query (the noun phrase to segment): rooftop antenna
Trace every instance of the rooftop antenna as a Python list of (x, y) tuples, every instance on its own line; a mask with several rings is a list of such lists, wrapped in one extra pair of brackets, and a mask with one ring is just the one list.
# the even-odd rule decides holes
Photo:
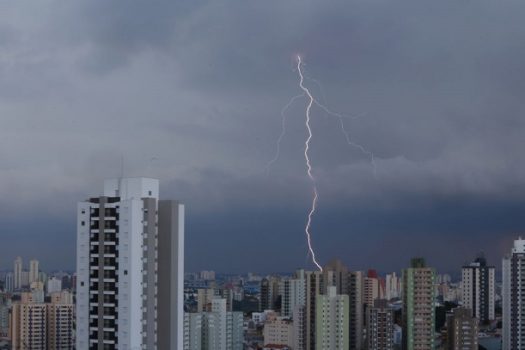
[(153, 157), (150, 157), (147, 168), (147, 173), (150, 177), (151, 175), (151, 166), (154, 161), (159, 160), (159, 158), (155, 156), (151, 156)]
[(122, 196), (122, 182), (124, 175), (124, 154), (122, 154), (121, 157), (121, 161), (120, 174), (118, 182), (118, 192), (117, 196), (120, 197)]
[(121, 158), (121, 165), (120, 174), (120, 178), (121, 180), (124, 176), (124, 156), (122, 153)]

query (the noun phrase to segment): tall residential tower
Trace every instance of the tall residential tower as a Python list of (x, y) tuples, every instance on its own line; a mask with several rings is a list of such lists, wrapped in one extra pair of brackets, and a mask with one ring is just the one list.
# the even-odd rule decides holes
[(39, 280), (39, 261), (34, 259), (32, 260), (30, 260), (29, 277), (29, 285), (34, 282), (38, 282)]
[(347, 350), (349, 347), (349, 296), (337, 294), (337, 286), (328, 286), (326, 295), (318, 295), (316, 303), (316, 349), (321, 350)]
[(21, 257), (17, 257), (14, 262), (14, 289), (17, 290), (22, 288), (22, 280), (23, 264), (22, 259)]
[(471, 316), (475, 317), (481, 322), (487, 322), (495, 319), (495, 267), (491, 266), (487, 266), (486, 259), (481, 254), (476, 260), (467, 266), (463, 266), (462, 271), (462, 296), (463, 306), (471, 311)]
[(525, 240), (520, 238), (514, 241), (513, 247), (510, 254), (503, 259), (503, 279), (502, 298), (503, 302), (502, 313), (503, 311), (502, 334), (503, 350), (516, 350), (525, 348), (525, 330), (523, 326), (525, 323), (525, 296), (522, 291), (525, 290)]
[(103, 195), (78, 203), (77, 244), (77, 349), (156, 349), (177, 350), (183, 348), (183, 293), (184, 251), (184, 206), (176, 201), (159, 199), (159, 180), (144, 178), (122, 178), (105, 181)]
[(403, 271), (403, 287), (404, 285), (402, 318), (403, 328), (403, 350), (434, 350), (435, 314), (434, 304), (435, 292), (434, 285), (435, 273), (434, 269), (427, 267), (423, 258), (416, 258), (411, 260), (411, 267)]

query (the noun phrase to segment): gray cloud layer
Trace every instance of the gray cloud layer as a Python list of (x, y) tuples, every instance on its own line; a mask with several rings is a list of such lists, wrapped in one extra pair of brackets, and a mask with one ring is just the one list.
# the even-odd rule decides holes
[[(282, 154), (267, 178), (264, 167), (272, 157), (280, 130), (280, 109), (299, 92), (293, 58), (298, 52), (304, 56), (307, 74), (321, 82), (307, 81), (312, 90), (334, 110), (361, 117), (344, 121), (353, 139), (375, 153), (378, 177), (374, 180), (368, 157), (346, 144), (337, 120), (315, 109), (312, 158), (321, 193), (320, 210), (314, 224), (315, 243), (324, 262), (337, 255), (354, 267), (401, 268), (411, 255), (424, 254), (439, 268), (451, 270), (483, 249), (496, 265), (511, 238), (525, 227), (521, 213), (525, 186), (524, 126), (525, 28), (522, 23), (525, 6), (520, 0), (490, 1), (340, 0), (327, 2), (310, 0), (270, 1), (80, 1), (69, 3), (49, 0), (33, 3), (0, 4), (0, 223), (0, 266), (7, 266), (15, 255), (34, 255), (53, 268), (74, 266), (74, 209), (76, 201), (99, 192), (102, 179), (120, 174), (120, 155), (126, 155), (126, 174), (160, 177), (165, 194), (188, 202), (188, 269), (213, 268), (221, 270), (288, 270), (305, 264), (305, 245), (302, 230), (310, 192), (302, 156), (304, 137), (304, 101), (298, 101), (288, 110), (288, 133), (282, 144)], [(280, 257), (269, 262), (267, 256)]]

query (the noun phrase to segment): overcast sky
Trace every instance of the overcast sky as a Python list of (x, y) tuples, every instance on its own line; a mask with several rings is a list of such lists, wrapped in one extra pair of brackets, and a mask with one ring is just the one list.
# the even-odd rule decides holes
[(186, 241), (186, 270), (212, 269), (223, 272), (290, 271), (299, 267), (313, 268), (307, 257), (304, 226), (312, 195), (303, 157), (306, 99), (299, 99), (287, 110), (286, 133), (281, 145), (281, 154), (268, 175), (264, 168), (274, 155), (281, 128), (281, 109), (300, 92), (294, 57), (303, 56), (307, 87), (332, 110), (356, 117), (343, 119), (353, 141), (374, 153), (377, 170), (375, 178), (369, 157), (347, 144), (336, 119), (316, 108), (312, 109), (312, 163), (320, 192), (319, 209), (313, 224), (313, 243), (322, 264), (337, 256), (354, 269), (398, 270), (407, 265), (410, 256), (422, 256), (441, 271), (454, 272), (482, 250), (497, 267), (513, 238), (525, 230), (525, 4), (520, 0), (332, 0), (300, 0), (76, 1), (42, 0), (0, 2), (0, 269), (11, 268), (14, 257), (39, 258), (44, 269), (75, 269), (75, 202), (100, 193), (104, 179), (120, 175), (122, 155), (125, 175), (159, 177), (163, 198), (177, 198), (187, 204)]

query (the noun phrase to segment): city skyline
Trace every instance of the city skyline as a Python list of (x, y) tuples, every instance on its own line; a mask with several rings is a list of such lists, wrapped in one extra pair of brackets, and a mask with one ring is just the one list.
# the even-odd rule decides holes
[(518, 0), (284, 0), (149, 0), (43, 0), (0, 2), (0, 350), (108, 350), (525, 350), (525, 175), (525, 2)]
[[(0, 15), (0, 112), (2, 123), (0, 134), (0, 269), (9, 269), (16, 256), (39, 259), (42, 268), (75, 270), (75, 202), (96, 190), (102, 180), (122, 175), (160, 178), (166, 198), (179, 198), (188, 208), (186, 231), (187, 271), (210, 269), (226, 272), (266, 272), (311, 269), (304, 237), (305, 213), (310, 205), (310, 188), (302, 156), (304, 136), (304, 100), (299, 99), (287, 110), (287, 135), (281, 146), (281, 156), (267, 176), (265, 167), (274, 154), (281, 125), (281, 111), (290, 98), (300, 93), (293, 58), (302, 55), (309, 88), (333, 110), (355, 117), (344, 119), (351, 137), (374, 153), (378, 177), (374, 178), (369, 158), (347, 145), (337, 122), (315, 107), (311, 114), (316, 133), (312, 142), (313, 171), (318, 179), (320, 207), (313, 220), (312, 237), (321, 266), (338, 257), (355, 270), (401, 271), (409, 256), (422, 256), (439, 271), (454, 272), (482, 250), (500, 274), (500, 262), (511, 242), (524, 232), (525, 182), (523, 103), (524, 52), (522, 48), (524, 4), (512, 0), (504, 3), (412, 0), (362, 2), (338, 0), (327, 5), (312, 0), (279, 2), (239, 2), (233, 7), (205, 0), (188, 3), (130, 1), (124, 12), (116, 2), (81, 1), (65, 5), (52, 0), (37, 3), (3, 5)], [(268, 260), (265, 251), (280, 259)]]
[[(189, 269), (185, 268), (184, 273), (190, 275), (194, 274), (211, 273), (214, 275), (220, 275), (224, 278), (231, 276), (238, 276), (242, 275), (246, 276), (253, 274), (261, 276), (288, 275), (292, 276), (297, 270), (316, 270), (316, 268), (311, 266), (298, 266), (291, 269), (281, 268), (277, 270), (262, 270), (262, 271), (243, 269), (228, 271), (217, 270), (212, 265), (205, 269)], [(377, 264), (371, 259), (367, 265), (366, 263), (361, 266), (352, 266), (344, 258), (334, 257), (327, 262), (328, 266), (334, 261), (339, 261), (347, 266), (351, 266), (354, 271), (374, 271), (381, 275), (397, 274), (398, 278), (411, 258), (400, 261), (402, 267), (398, 270), (386, 267), (382, 269), (376, 268)], [(463, 265), (458, 266), (454, 266), (449, 270), (436, 269), (436, 274), (449, 276), (453, 281), (462, 282), (465, 266), (472, 263), (470, 261), (481, 258), (486, 259), (486, 252), (478, 252), (477, 256), (465, 257)], [(13, 274), (13, 266), (15, 266), (17, 258), (22, 258), (22, 271), (29, 276), (30, 272), (30, 265), (27, 257), (14, 254), (18, 257), (12, 261), (10, 266), (0, 266), (0, 276), (10, 273)], [(489, 260), (488, 262), (494, 270), (495, 283), (502, 283), (502, 272), (501, 261), (509, 254), (507, 252), (494, 262)], [(76, 266), (70, 269), (64, 268), (49, 269), (44, 267), (41, 272), (54, 274), (59, 273), (76, 273)], [(517, 235), (512, 241), (522, 239), (523, 235)], [(40, 263), (39, 259), (32, 257), (31, 260), (35, 260)], [(430, 265), (435, 266), (435, 264)]]

